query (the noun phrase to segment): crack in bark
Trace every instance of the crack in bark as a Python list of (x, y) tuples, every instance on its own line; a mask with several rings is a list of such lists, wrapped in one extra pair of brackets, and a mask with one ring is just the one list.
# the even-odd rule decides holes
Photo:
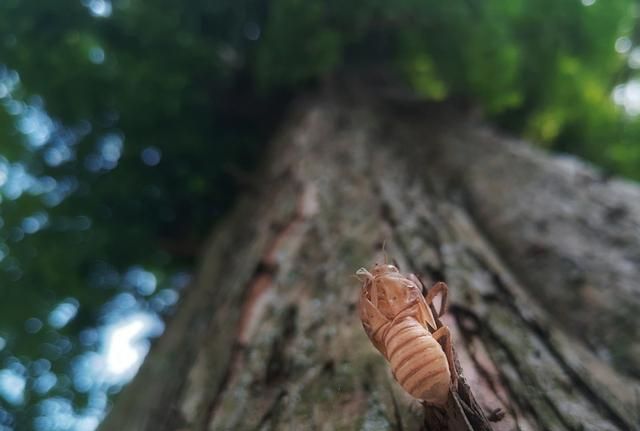
[[(512, 350), (505, 344), (501, 338), (486, 326), (483, 326), (483, 331), (491, 341), (503, 351), (509, 362), (520, 378), (521, 382), (530, 382), (529, 375), (524, 372)], [(548, 407), (554, 414), (557, 420), (568, 430), (574, 429), (561, 412), (559, 408), (549, 396), (544, 392), (538, 394)], [(535, 408), (532, 404), (528, 403), (528, 399), (518, 392), (508, 380), (505, 381), (510, 390), (511, 394), (522, 403), (528, 406), (533, 417), (543, 428), (546, 424), (540, 422), (540, 416)]]
[(255, 430), (262, 430), (265, 425), (270, 421), (273, 421), (275, 417), (277, 417), (280, 405), (281, 405), (283, 400), (287, 395), (287, 390), (283, 389), (278, 392), (278, 393), (271, 405), (264, 414), (257, 425), (256, 424)]
[(278, 380), (286, 378), (289, 372), (290, 367), (290, 363), (287, 359), (285, 350), (296, 332), (297, 307), (293, 304), (288, 306), (282, 318), (282, 331), (273, 341), (270, 354), (265, 369), (265, 374), (264, 378), (265, 384), (270, 385), (274, 383)]
[[(479, 337), (484, 328), (480, 318), (472, 311), (464, 307), (457, 305), (453, 305), (450, 310), (457, 322), (464, 340), (466, 346), (471, 346), (472, 340)], [(475, 363), (475, 368), (493, 392), (498, 400), (504, 405), (517, 425), (521, 416), (516, 410), (511, 400), (502, 398), (491, 374), (480, 362), (474, 353), (468, 348), (467, 350), (471, 359)], [(500, 383), (509, 393), (513, 394), (514, 390), (502, 373), (496, 368), (498, 372), (497, 376), (500, 380)], [(525, 404), (520, 406), (524, 411), (528, 411), (532, 417), (536, 417), (534, 409), (530, 403), (526, 402)], [(468, 321), (473, 321), (473, 328), (469, 328)], [(479, 339), (481, 343), (485, 344), (483, 340)], [(526, 401), (526, 398), (521, 399)]]

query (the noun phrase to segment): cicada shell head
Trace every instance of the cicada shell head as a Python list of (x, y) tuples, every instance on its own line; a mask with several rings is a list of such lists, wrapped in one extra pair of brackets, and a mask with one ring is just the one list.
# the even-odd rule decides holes
[(421, 291), (413, 281), (402, 275), (394, 265), (386, 265), (377, 264), (369, 271), (363, 268), (357, 271), (356, 275), (363, 281), (360, 298), (360, 315), (365, 331), (377, 349), (386, 355), (384, 345), (384, 328), (402, 311), (422, 297)]
[(370, 297), (373, 304), (379, 311), (389, 319), (393, 319), (410, 304), (414, 303), (422, 298), (422, 294), (420, 288), (409, 278), (401, 274), (394, 265), (384, 265), (376, 264), (371, 272), (372, 276), (370, 291)]

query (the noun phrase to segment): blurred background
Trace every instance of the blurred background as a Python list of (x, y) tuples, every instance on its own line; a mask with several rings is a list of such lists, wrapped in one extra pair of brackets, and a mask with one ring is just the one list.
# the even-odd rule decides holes
[(217, 0), (55, 0), (47, 1), (3, 0), (0, 4), (0, 430), (95, 430), (122, 386), (131, 379), (188, 283), (206, 234), (225, 213), (259, 161), (261, 153), (291, 100), (330, 77), (383, 69), (411, 88), (417, 97), (430, 101), (461, 100), (478, 107), (494, 125), (550, 149), (579, 155), (611, 174), (640, 180), (640, 26), (640, 5), (630, 0), (468, 0), (464, 1), (408, 0), (387, 1)]

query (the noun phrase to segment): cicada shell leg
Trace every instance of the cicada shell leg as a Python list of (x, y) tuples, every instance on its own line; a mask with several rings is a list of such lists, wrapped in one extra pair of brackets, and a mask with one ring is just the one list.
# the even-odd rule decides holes
[(451, 336), (448, 326), (443, 326), (435, 331), (432, 335), (436, 341), (440, 343), (443, 348), (445, 355), (447, 359), (451, 376), (451, 385), (453, 389), (457, 389), (457, 383), (458, 377), (457, 370), (455, 366)]
[(366, 330), (367, 334), (377, 349), (386, 356), (386, 351), (383, 340), (383, 327), (389, 323), (389, 320), (365, 297), (361, 297), (360, 308), (361, 319)]
[(424, 284), (421, 279), (414, 274), (412, 273), (411, 273), (406, 277), (410, 280), (419, 288), (423, 288), (425, 287)]
[(446, 311), (448, 299), (448, 286), (443, 282), (438, 282), (428, 290), (425, 300), (426, 300), (427, 304), (432, 304), (434, 299), (440, 294), (442, 295), (440, 309), (438, 312), (438, 317), (441, 317)]
[(435, 319), (431, 310), (427, 304), (422, 296), (418, 302), (419, 318), (419, 322), (424, 322), (423, 324), (425, 328), (432, 332), (436, 330), (437, 326)]
[[(420, 299), (418, 303), (419, 313), (417, 319), (431, 332), (437, 330), (437, 325), (427, 301), (426, 302), (424, 296), (420, 295)], [(415, 274), (411, 273), (406, 277), (419, 288), (425, 286), (422, 282)]]

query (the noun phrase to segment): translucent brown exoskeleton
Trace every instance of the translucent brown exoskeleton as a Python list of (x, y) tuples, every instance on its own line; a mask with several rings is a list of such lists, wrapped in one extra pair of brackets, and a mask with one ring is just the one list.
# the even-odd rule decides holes
[(457, 381), (457, 373), (454, 365), (451, 339), (448, 327), (437, 324), (430, 306), (436, 296), (442, 295), (441, 305), (437, 315), (441, 316), (446, 311), (447, 285), (442, 282), (436, 283), (428, 292), (426, 298), (422, 293), (420, 280), (414, 274), (402, 275), (395, 265), (377, 264), (369, 271), (362, 268), (355, 273), (363, 283), (360, 298), (360, 315), (364, 329), (374, 346), (380, 351), (390, 364), (393, 376), (410, 395), (432, 405), (443, 406), (447, 401), (449, 392), (456, 389)]

